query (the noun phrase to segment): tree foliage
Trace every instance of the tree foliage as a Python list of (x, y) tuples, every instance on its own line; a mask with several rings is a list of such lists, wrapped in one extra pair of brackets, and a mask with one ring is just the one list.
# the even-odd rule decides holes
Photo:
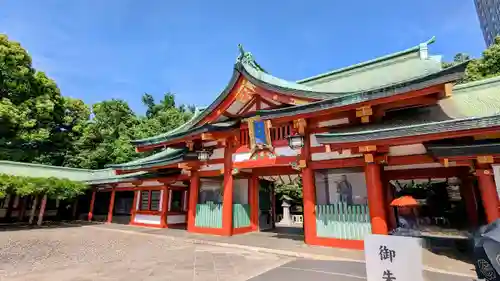
[(193, 107), (184, 105), (176, 106), (174, 93), (166, 93), (157, 104), (152, 94), (143, 94), (142, 101), (146, 108), (145, 116), (137, 115), (124, 100), (115, 99), (103, 101), (90, 106), (81, 100), (63, 96), (56, 83), (44, 73), (33, 68), (31, 58), (27, 52), (19, 43), (9, 40), (7, 36), (0, 34), (0, 160), (6, 160), (93, 169), (104, 168), (105, 164), (126, 162), (145, 155), (137, 154), (130, 141), (134, 139), (149, 137), (174, 129), (187, 121), (193, 112)]
[(0, 198), (4, 198), (6, 194), (15, 194), (20, 196), (35, 195), (39, 195), (43, 194), (53, 199), (70, 199), (75, 197), (84, 193), (85, 189), (87, 189), (87, 185), (81, 182), (77, 182), (66, 179), (54, 178), (55, 177), (46, 178), (28, 177), (16, 176), (4, 174), (0, 174)]
[(465, 61), (470, 60), (466, 70), (465, 77), (458, 83), (465, 83), (489, 78), (494, 77), (500, 75), (500, 37), (497, 37), (493, 45), (492, 45), (483, 52), (481, 57), (476, 59), (471, 60), (470, 56), (464, 53), (459, 53), (454, 56), (454, 61), (450, 63), (446, 62), (443, 63), (443, 67), (449, 67), (454, 65)]

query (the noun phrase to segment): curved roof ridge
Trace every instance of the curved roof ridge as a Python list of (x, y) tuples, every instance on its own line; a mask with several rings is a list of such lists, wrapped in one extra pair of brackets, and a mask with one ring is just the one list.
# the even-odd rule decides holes
[(500, 82), (500, 76), (496, 76), (488, 78), (479, 80), (466, 83), (460, 84), (455, 85), (453, 89), (456, 91), (462, 90), (465, 89), (472, 88), (485, 85), (492, 84)]
[(337, 69), (299, 80), (295, 82), (300, 84), (312, 81), (326, 77), (331, 75), (340, 73), (348, 71), (373, 64), (393, 58), (408, 54), (409, 53), (416, 52), (427, 51), (427, 46), (435, 42), (436, 40), (435, 36), (434, 36), (428, 40), (408, 49), (386, 55), (369, 60), (345, 67)]
[(171, 159), (176, 158), (184, 154), (187, 150), (188, 149), (182, 148), (178, 149), (174, 148), (167, 148), (164, 150), (159, 152), (152, 155), (127, 162), (119, 164), (109, 164), (105, 166), (107, 167), (117, 169), (130, 166), (135, 166), (143, 164), (152, 163), (160, 161), (167, 160), (167, 161)]
[(134, 144), (135, 143), (144, 142), (164, 137), (183, 131), (190, 129), (195, 123), (196, 119), (200, 116), (202, 112), (204, 112), (207, 107), (196, 107), (193, 116), (187, 121), (183, 124), (178, 127), (171, 130), (167, 132), (157, 135), (141, 139), (134, 140), (130, 141)]

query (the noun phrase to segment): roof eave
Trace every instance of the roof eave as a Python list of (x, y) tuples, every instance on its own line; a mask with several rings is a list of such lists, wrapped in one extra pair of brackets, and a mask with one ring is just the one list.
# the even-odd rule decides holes
[(494, 115), (490, 116), (469, 118), (436, 122), (393, 128), (377, 130), (364, 131), (352, 133), (330, 133), (316, 134), (316, 139), (318, 143), (325, 144), (341, 144), (358, 143), (370, 141), (377, 141), (408, 137), (414, 136), (412, 137), (434, 134), (448, 133), (462, 131), (481, 129), (490, 129), (500, 127), (500, 115)]
[(325, 110), (343, 106), (352, 105), (368, 101), (407, 93), (407, 92), (420, 90), (437, 85), (456, 81), (462, 78), (468, 63), (467, 61), (449, 68), (410, 80), (387, 86), (373, 89), (368, 91), (357, 92), (334, 98), (286, 108), (266, 110), (261, 110), (256, 113), (264, 119), (268, 119), (286, 117), (293, 115), (305, 113), (316, 112), (319, 110)]
[(317, 75), (296, 81), (297, 83), (301, 84), (317, 80), (333, 75), (363, 67), (381, 62), (386, 60), (395, 58), (415, 52), (421, 52), (422, 49), (435, 42), (435, 37), (432, 37), (431, 39), (418, 45), (405, 50), (393, 53), (380, 57), (370, 60), (353, 65), (338, 69), (337, 69)]

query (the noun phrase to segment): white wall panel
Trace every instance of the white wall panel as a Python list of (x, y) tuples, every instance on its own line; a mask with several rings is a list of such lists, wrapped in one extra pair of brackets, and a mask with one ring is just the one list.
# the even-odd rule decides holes
[(136, 214), (134, 222), (139, 223), (146, 224), (150, 224), (159, 225), (161, 221), (161, 216), (156, 215), (152, 215)]
[(167, 224), (173, 224), (186, 223), (186, 215), (168, 215), (167, 218)]

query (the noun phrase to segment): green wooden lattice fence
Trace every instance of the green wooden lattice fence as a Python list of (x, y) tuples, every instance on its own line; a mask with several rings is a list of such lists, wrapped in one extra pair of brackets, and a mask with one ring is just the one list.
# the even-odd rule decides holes
[(195, 224), (197, 227), (216, 228), (222, 228), (222, 204), (208, 203), (203, 204), (197, 204), (196, 209)]
[(247, 204), (233, 204), (233, 228), (247, 227), (250, 226), (250, 206)]
[(316, 205), (316, 223), (317, 235), (320, 237), (325, 237), (341, 239), (356, 240), (363, 240), (366, 234), (371, 234), (371, 226), (368, 208), (368, 205), (348, 205), (345, 203), (336, 203), (338, 204), (324, 205)]

